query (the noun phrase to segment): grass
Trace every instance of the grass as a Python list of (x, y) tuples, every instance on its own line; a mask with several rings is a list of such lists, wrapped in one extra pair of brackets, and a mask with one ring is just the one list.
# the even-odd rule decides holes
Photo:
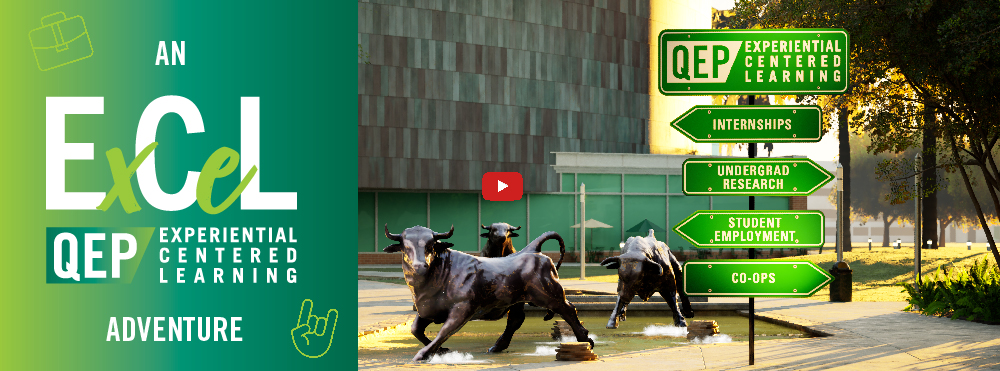
[[(867, 244), (854, 244), (854, 251), (844, 253), (844, 259), (853, 270), (852, 301), (884, 302), (889, 301), (906, 301), (907, 296), (902, 287), (896, 284), (914, 281), (914, 251), (912, 247), (904, 247), (898, 250), (891, 248), (873, 247), (872, 251), (868, 251)], [(975, 247), (969, 252), (963, 243), (960, 247), (956, 244), (950, 247), (943, 247), (936, 250), (923, 249), (921, 270), (923, 277), (929, 277), (940, 265), (949, 270), (970, 266), (975, 259), (981, 259), (985, 255), (989, 255), (992, 265), (992, 254), (986, 251), (984, 246)], [(808, 260), (828, 271), (836, 261), (836, 253), (827, 253), (827, 249), (823, 254), (781, 258), (775, 260)], [(829, 290), (827, 286), (809, 299), (825, 301), (829, 300)]]

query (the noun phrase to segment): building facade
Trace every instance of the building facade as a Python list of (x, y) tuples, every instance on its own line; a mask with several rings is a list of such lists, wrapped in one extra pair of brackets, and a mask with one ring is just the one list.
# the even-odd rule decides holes
[[(389, 243), (381, 231), (386, 223), (394, 233), (411, 226), (423, 225), (442, 232), (455, 224), (455, 249), (476, 252), (481, 242), (479, 225), (501, 221), (524, 226), (515, 245), (520, 247), (544, 231), (553, 230), (567, 237), (568, 248), (576, 249), (578, 235), (571, 226), (579, 222), (578, 189), (585, 182), (592, 193), (587, 215), (613, 227), (588, 231), (588, 248), (615, 250), (635, 221), (646, 219), (667, 229), (683, 214), (701, 208), (738, 207), (744, 200), (684, 196), (673, 184), (680, 181), (680, 161), (688, 155), (712, 155), (712, 146), (693, 143), (669, 127), (669, 122), (695, 104), (712, 104), (712, 97), (664, 97), (657, 92), (657, 34), (667, 28), (712, 28), (712, 8), (701, 0), (508, 0), (486, 1), (442, 0), (381, 0), (358, 3), (359, 261), (367, 262), (360, 254), (376, 254)], [(482, 175), (491, 171), (517, 171), (524, 177), (525, 198), (511, 202), (488, 202), (480, 196)], [(563, 168), (556, 158), (580, 158), (573, 153), (599, 160), (617, 154), (645, 155), (629, 161), (667, 161), (677, 164), (644, 171), (580, 167)], [(777, 209), (788, 209), (788, 198), (775, 199), (768, 201)], [(672, 244), (682, 243), (677, 236), (662, 236)]]

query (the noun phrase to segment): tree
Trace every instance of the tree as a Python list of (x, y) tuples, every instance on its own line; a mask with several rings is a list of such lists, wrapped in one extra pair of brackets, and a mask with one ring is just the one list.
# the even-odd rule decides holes
[[(857, 135), (851, 135), (849, 142), (850, 146), (849, 151), (854, 154), (851, 171), (855, 186), (863, 191), (857, 193), (852, 201), (850, 211), (851, 219), (864, 221), (881, 219), (885, 224), (883, 232), (882, 247), (890, 246), (889, 230), (892, 224), (912, 223), (913, 212), (912, 207), (905, 203), (892, 199), (891, 182), (881, 181), (870, 175), (875, 173), (880, 163), (898, 157), (912, 156), (917, 151), (913, 150), (908, 153), (892, 154), (885, 153), (874, 155), (867, 152), (866, 147), (871, 143), (867, 138)], [(833, 194), (837, 191), (835, 187)]]
[[(898, 153), (915, 146), (925, 128), (938, 132), (936, 145), (944, 149), (937, 165), (951, 173), (959, 173), (990, 244), (995, 261), (1000, 263), (1000, 257), (986, 217), (1000, 208), (1000, 172), (993, 154), (1000, 136), (1000, 101), (997, 87), (1000, 83), (1000, 2), (993, 0), (905, 0), (891, 1), (869, 0), (841, 1), (806, 0), (744, 0), (737, 4), (732, 22), (734, 29), (746, 24), (756, 24), (763, 28), (845, 28), (850, 34), (851, 70), (849, 75), (853, 91), (844, 97), (859, 107), (852, 120), (870, 136), (872, 154), (887, 151)], [(926, 195), (907, 191), (904, 175), (893, 179), (899, 185), (892, 188), (902, 196), (920, 198)], [(973, 168), (980, 171), (986, 193), (974, 191), (970, 173)], [(936, 171), (925, 167), (919, 171)]]

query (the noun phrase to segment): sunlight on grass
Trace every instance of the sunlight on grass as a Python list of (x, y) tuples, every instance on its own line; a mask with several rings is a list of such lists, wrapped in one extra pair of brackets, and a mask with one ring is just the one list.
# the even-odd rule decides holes
[[(853, 301), (905, 301), (908, 297), (897, 283), (912, 282), (914, 278), (914, 249), (905, 247), (899, 250), (878, 247), (869, 252), (866, 245), (862, 248), (855, 246), (853, 252), (844, 252), (844, 258), (853, 270)], [(970, 266), (975, 259), (981, 259), (985, 255), (989, 255), (992, 262), (992, 255), (981, 248), (970, 251), (962, 247), (944, 247), (937, 250), (922, 250), (922, 275), (928, 278), (940, 265), (949, 270)], [(836, 259), (836, 254), (822, 254), (781, 258), (775, 260), (807, 260), (815, 263), (822, 268), (828, 270), (832, 267)], [(829, 288), (823, 288), (809, 299), (829, 301)]]

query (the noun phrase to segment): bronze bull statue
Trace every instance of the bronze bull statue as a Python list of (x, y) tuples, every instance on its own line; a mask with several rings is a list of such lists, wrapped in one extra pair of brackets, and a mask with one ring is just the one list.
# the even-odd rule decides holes
[[(448, 351), (441, 345), (469, 321), (474, 319), (497, 320), (512, 306), (527, 302), (560, 315), (571, 327), (578, 341), (594, 343), (588, 337), (588, 331), (580, 324), (575, 307), (566, 300), (565, 293), (558, 280), (558, 274), (551, 259), (539, 253), (542, 242), (555, 238), (563, 246), (562, 238), (556, 232), (545, 232), (519, 252), (501, 258), (487, 258), (477, 257), (449, 249), (454, 245), (444, 240), (453, 236), (454, 226), (448, 233), (438, 233), (421, 226), (410, 227), (399, 234), (391, 234), (386, 224), (385, 236), (396, 243), (385, 247), (385, 253), (403, 252), (403, 269), (405, 279), (412, 293), (418, 313), (411, 327), (411, 333), (426, 346), (413, 357), (414, 361), (424, 360), (434, 353)], [(431, 322), (443, 324), (436, 338), (432, 341), (425, 336), (424, 331)]]
[[(621, 255), (605, 259), (601, 264), (609, 269), (617, 269), (619, 277), (618, 284), (618, 298), (606, 327), (613, 330), (618, 327), (619, 320), (624, 321), (627, 307), (635, 295), (645, 301), (658, 291), (673, 312), (675, 326), (687, 326), (685, 317), (695, 317), (688, 298), (683, 292), (683, 277), (680, 264), (670, 251), (667, 245), (655, 239), (652, 228), (647, 237), (629, 237), (622, 249)], [(677, 309), (677, 295), (682, 299), (683, 311)]]

